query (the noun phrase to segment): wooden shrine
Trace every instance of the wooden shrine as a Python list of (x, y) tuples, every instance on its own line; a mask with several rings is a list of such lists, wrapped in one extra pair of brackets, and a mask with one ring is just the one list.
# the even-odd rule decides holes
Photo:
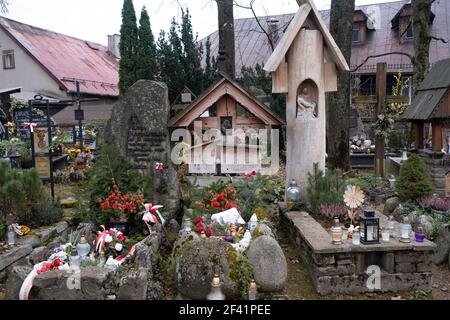
[(236, 82), (225, 74), (221, 74), (221, 78), (181, 112), (169, 121), (169, 127), (173, 131), (181, 128), (186, 130), (190, 136), (183, 136), (183, 142), (188, 144), (190, 153), (188, 161), (190, 174), (244, 174), (254, 170), (260, 171), (262, 166), (261, 161), (261, 154), (258, 146), (254, 146), (250, 142), (251, 138), (248, 133), (252, 132), (256, 134), (262, 129), (281, 127), (285, 123), (282, 119), (271, 111), (271, 109), (259, 101), (246, 91)]
[(287, 181), (296, 180), (302, 192), (302, 197), (306, 196), (306, 191), (308, 180), (308, 173), (313, 171), (314, 163), (318, 163), (320, 169), (325, 170), (326, 150), (326, 119), (325, 92), (337, 91), (337, 71), (349, 71), (349, 67), (345, 59), (328, 30), (319, 12), (312, 1), (308, 0), (299, 10), (293, 19), (282, 39), (264, 67), (265, 71), (272, 72), (274, 93), (287, 93), (286, 115), (287, 119)]
[[(450, 197), (450, 58), (436, 62), (426, 76), (415, 97), (411, 105), (400, 118), (404, 121), (412, 122), (414, 126), (415, 136), (415, 144), (416, 148), (429, 167), (431, 176), (436, 188), (437, 193), (441, 196)], [(431, 125), (431, 132), (432, 141), (430, 146), (425, 143), (424, 135), (425, 124)]]

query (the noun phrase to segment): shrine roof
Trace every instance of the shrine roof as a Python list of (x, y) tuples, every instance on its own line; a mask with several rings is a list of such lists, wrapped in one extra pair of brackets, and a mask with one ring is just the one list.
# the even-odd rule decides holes
[(346, 60), (329, 31), (327, 26), (318, 10), (315, 6), (313, 2), (308, 0), (304, 5), (302, 5), (294, 17), (273, 53), (272, 53), (264, 67), (265, 70), (269, 72), (275, 72), (284, 59), (290, 47), (308, 18), (312, 15), (313, 19), (324, 38), (327, 47), (334, 62), (339, 70), (346, 71), (350, 70)]
[(206, 111), (223, 96), (228, 94), (241, 103), (246, 108), (265, 123), (269, 125), (281, 125), (285, 124), (285, 121), (277, 115), (267, 106), (258, 100), (235, 81), (220, 71), (221, 78), (217, 82), (212, 85), (200, 95), (188, 106), (182, 112), (171, 119), (168, 124), (169, 127), (188, 127), (193, 122), (190, 120), (197, 118)]
[(450, 59), (444, 59), (446, 60), (441, 60), (435, 63), (432, 68), (426, 76), (415, 97), (411, 105), (402, 116), (401, 119), (405, 121), (425, 121), (434, 118), (440, 118), (440, 113), (437, 112), (443, 100), (450, 88)]

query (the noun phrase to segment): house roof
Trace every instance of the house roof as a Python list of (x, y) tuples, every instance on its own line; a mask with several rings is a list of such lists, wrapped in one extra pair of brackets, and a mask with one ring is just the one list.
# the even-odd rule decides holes
[(324, 22), (322, 17), (312, 1), (308, 0), (308, 2), (301, 6), (277, 46), (264, 67), (265, 70), (269, 72), (275, 72), (278, 68), (281, 62), (284, 61), (286, 55), (293, 42), (303, 26), (307, 18), (312, 15), (316, 23), (324, 38), (325, 42), (330, 54), (338, 68), (343, 71), (349, 71), (349, 67), (342, 53), (335, 42)]
[[(222, 78), (212, 85), (199, 96), (182, 112), (171, 119), (168, 124), (169, 127), (186, 127), (190, 125), (186, 119), (189, 114), (195, 112), (195, 116), (198, 117), (202, 114), (222, 97), (227, 94), (232, 96), (251, 112), (255, 114), (258, 111), (266, 116), (262, 119), (266, 124), (275, 125), (280, 125), (285, 124), (285, 121), (278, 116), (268, 107), (259, 101), (245, 90), (236, 82), (223, 73), (220, 73)], [(238, 97), (239, 93), (248, 103), (241, 103), (242, 100)], [(209, 98), (209, 100), (203, 105), (201, 109), (197, 108), (198, 106)]]
[[(412, 41), (400, 42), (398, 30), (392, 28), (391, 21), (404, 5), (408, 3), (408, 0), (404, 0), (370, 5), (357, 6), (355, 10), (362, 10), (369, 17), (376, 17), (371, 13), (379, 11), (380, 20), (375, 22), (378, 29), (367, 33), (365, 43), (361, 45), (353, 45), (350, 67), (352, 69), (361, 64), (368, 56), (388, 52), (403, 52), (414, 55), (414, 45)], [(258, 64), (264, 65), (272, 53), (267, 37), (261, 31), (256, 20), (253, 18), (235, 19), (236, 66), (237, 76), (240, 76), (242, 67), (254, 67)], [(432, 9), (436, 16), (431, 27), (432, 34), (441, 38), (450, 39), (450, 1), (437, 1), (433, 3)], [(392, 55), (383, 57), (370, 59), (368, 63), (358, 70), (358, 73), (365, 73), (372, 74), (376, 72), (376, 63), (385, 61), (388, 65), (388, 72), (396, 72), (400, 69), (407, 73), (413, 73), (411, 62), (406, 56)], [(280, 38), (286, 30), (295, 14), (284, 14), (271, 16), (259, 17), (259, 21), (265, 29), (269, 29), (270, 21), (275, 20), (279, 21), (276, 26), (278, 38)], [(432, 41), (430, 47), (430, 60), (431, 64), (450, 57), (450, 42), (446, 44), (440, 41)], [(219, 36), (217, 31), (209, 35), (211, 46), (211, 55), (217, 57), (219, 46)], [(327, 25), (329, 25), (330, 15), (330, 10), (319, 11)], [(208, 36), (200, 41), (205, 46)], [(205, 65), (205, 57), (203, 57), (202, 65)]]
[(118, 73), (119, 67), (118, 58), (108, 52), (107, 48), (102, 45), (25, 24), (2, 17), (0, 17), (0, 27), (19, 45), (65, 90), (69, 92), (76, 92), (76, 85), (75, 81), (80, 81), (80, 91), (84, 94), (115, 97), (119, 95), (118, 83), (119, 79)]
[(411, 105), (402, 116), (401, 119), (407, 121), (425, 121), (434, 118), (436, 112), (439, 107), (442, 100), (447, 94), (450, 88), (450, 59), (447, 59), (436, 62), (430, 71), (426, 76), (415, 97)]

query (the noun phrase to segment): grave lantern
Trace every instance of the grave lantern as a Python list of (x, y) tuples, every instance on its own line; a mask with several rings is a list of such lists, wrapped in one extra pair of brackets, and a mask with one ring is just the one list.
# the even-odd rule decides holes
[(406, 243), (410, 243), (411, 241), (410, 235), (412, 230), (412, 226), (411, 225), (408, 217), (405, 217), (400, 225), (400, 237), (399, 241), (402, 242)]
[(338, 218), (335, 218), (333, 227), (331, 228), (332, 242), (333, 244), (338, 245), (342, 244), (342, 237), (343, 231)]
[(300, 201), (300, 188), (299, 188), (297, 183), (296, 180), (292, 180), (288, 187), (287, 191), (286, 192), (286, 196), (288, 207), (291, 207), (296, 203)]
[(365, 245), (376, 244), (380, 243), (379, 235), (380, 231), (379, 218), (375, 217), (375, 209), (366, 209), (361, 217), (360, 226), (360, 231), (361, 237), (360, 242)]

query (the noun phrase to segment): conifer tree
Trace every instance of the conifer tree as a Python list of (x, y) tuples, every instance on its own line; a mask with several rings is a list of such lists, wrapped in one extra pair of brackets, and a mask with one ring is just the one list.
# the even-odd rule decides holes
[(427, 165), (425, 163), (418, 155), (412, 154), (408, 160), (403, 163), (397, 183), (396, 190), (402, 200), (418, 200), (424, 197), (433, 195), (435, 189), (432, 183)]
[(211, 56), (211, 44), (209, 36), (205, 44), (205, 61), (204, 82), (204, 87), (207, 88), (212, 85), (215, 80), (217, 77), (216, 65), (214, 57)]
[(150, 20), (147, 10), (146, 10), (145, 5), (142, 9), (141, 14), (139, 25), (139, 30), (138, 34), (139, 38), (138, 44), (136, 69), (137, 79), (154, 80), (156, 77), (157, 68), (156, 61), (156, 47), (153, 34), (151, 29)]
[(122, 24), (120, 32), (121, 39), (119, 44), (121, 54), (119, 74), (119, 84), (120, 94), (123, 95), (129, 87), (133, 85), (137, 81), (136, 70), (136, 62), (138, 39), (138, 32), (136, 16), (132, 0), (124, 0), (122, 12)]
[(182, 10), (181, 37), (181, 41), (183, 45), (182, 63), (186, 77), (186, 83), (192, 91), (196, 94), (200, 94), (203, 89), (203, 71), (201, 67), (201, 56), (200, 51), (196, 44), (196, 39), (193, 34), (191, 19), (188, 8), (187, 10)]

